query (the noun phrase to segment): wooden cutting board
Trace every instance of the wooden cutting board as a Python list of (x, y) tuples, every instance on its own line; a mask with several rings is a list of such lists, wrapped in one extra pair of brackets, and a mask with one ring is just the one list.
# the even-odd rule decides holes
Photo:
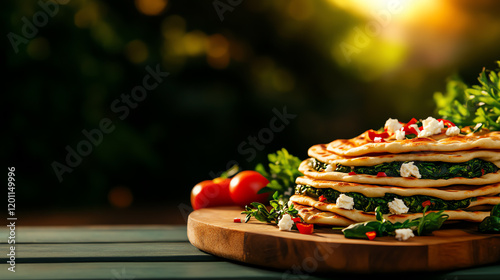
[(320, 227), (316, 226), (312, 235), (301, 234), (297, 231), (279, 231), (277, 226), (259, 222), (252, 218), (248, 223), (234, 223), (233, 218), (238, 217), (244, 219), (244, 215), (240, 214), (243, 209), (236, 207), (217, 207), (197, 210), (189, 214), (187, 233), (190, 242), (199, 249), (217, 256), (254, 265), (278, 269), (295, 274), (305, 273), (344, 272), (370, 273), (377, 272), (434, 271), (464, 268), (500, 262), (500, 234), (482, 234), (477, 231), (477, 223), (458, 222), (447, 224), (430, 236), (416, 236), (406, 241), (397, 241), (393, 236), (377, 237), (373, 240), (348, 239), (344, 237), (340, 230), (333, 230), (329, 227)]

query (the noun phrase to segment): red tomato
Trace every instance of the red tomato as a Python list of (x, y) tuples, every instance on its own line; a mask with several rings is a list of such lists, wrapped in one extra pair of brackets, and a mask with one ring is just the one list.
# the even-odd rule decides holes
[(247, 171), (242, 171), (235, 175), (231, 180), (229, 188), (230, 195), (232, 199), (235, 204), (243, 207), (250, 204), (251, 202), (255, 202), (268, 203), (268, 193), (258, 194), (256, 193), (270, 182), (262, 175), (258, 171), (249, 170), (245, 170)]
[(213, 180), (206, 180), (199, 183), (193, 187), (191, 194), (191, 204), (194, 210), (195, 210), (207, 207), (221, 206), (234, 205), (234, 204), (229, 193), (229, 186), (231, 179), (227, 178), (217, 178)]

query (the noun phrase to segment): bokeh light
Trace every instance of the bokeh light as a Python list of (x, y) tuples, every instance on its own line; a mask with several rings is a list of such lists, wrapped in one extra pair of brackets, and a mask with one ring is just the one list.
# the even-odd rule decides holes
[(125, 47), (125, 53), (127, 57), (131, 62), (136, 63), (141, 63), (145, 61), (148, 57), (148, 49), (146, 44), (142, 41), (138, 39), (129, 42)]
[(113, 206), (119, 208), (124, 208), (128, 207), (132, 204), (133, 200), (133, 195), (129, 187), (123, 186), (116, 186), (110, 190), (108, 195), (109, 203)]
[(155, 16), (160, 14), (164, 11), (167, 6), (168, 2), (168, 0), (135, 0), (135, 4), (139, 12), (149, 16)]

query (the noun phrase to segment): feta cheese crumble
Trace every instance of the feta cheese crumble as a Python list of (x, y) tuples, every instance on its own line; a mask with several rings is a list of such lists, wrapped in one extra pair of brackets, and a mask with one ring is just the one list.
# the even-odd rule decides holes
[(413, 162), (409, 162), (407, 163), (403, 163), (401, 166), (400, 171), (400, 175), (403, 177), (408, 177), (413, 176), (417, 178), (421, 178), (421, 175), (417, 166), (413, 164), (415, 163)]
[(399, 241), (405, 241), (412, 237), (414, 237), (414, 235), (413, 231), (409, 228), (404, 228), (400, 229), (396, 229), (395, 232), (396, 233), (395, 238)]
[(286, 231), (284, 230), (290, 231), (294, 223), (292, 220), (291, 216), (288, 214), (284, 214), (280, 220), (279, 219), (278, 226), (280, 231)]
[(423, 129), (418, 133), (418, 137), (426, 137), (437, 134), (440, 134), (442, 129), (444, 129), (444, 123), (432, 117), (428, 117), (428, 118), (422, 121), (423, 127)]
[(404, 140), (405, 138), (405, 131), (401, 129), (400, 129), (398, 130), (397, 130), (395, 134), (396, 138), (396, 140)]
[(394, 200), (388, 203), (388, 205), (389, 209), (392, 214), (402, 214), (407, 213), (409, 209), (404, 203), (401, 199), (395, 198), (394, 199)]
[(455, 136), (459, 134), (460, 132), (460, 128), (456, 127), (458, 126), (452, 126), (454, 127), (449, 127), (446, 131), (446, 135), (449, 136)]
[(344, 194), (340, 194), (336, 201), (336, 205), (337, 207), (349, 210), (352, 210), (354, 207), (354, 199), (351, 197)]
[(394, 133), (403, 127), (403, 125), (399, 123), (400, 122), (396, 119), (389, 118), (386, 122), (384, 126), (384, 127), (390, 135)]
[(332, 172), (334, 170), (332, 164), (328, 164), (330, 165), (327, 165), (326, 169), (323, 171), (328, 172)]

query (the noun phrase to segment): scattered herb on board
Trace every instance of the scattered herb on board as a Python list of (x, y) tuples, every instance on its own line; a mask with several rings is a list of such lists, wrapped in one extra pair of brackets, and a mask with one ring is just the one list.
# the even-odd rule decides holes
[(500, 233), (500, 204), (496, 204), (492, 209), (489, 216), (484, 219), (483, 220), (479, 225), (478, 228), (479, 232), (486, 233)]
[(277, 152), (268, 155), (269, 165), (268, 163), (269, 171), (267, 171), (263, 164), (258, 164), (254, 170), (258, 172), (268, 179), (270, 182), (267, 186), (261, 189), (258, 193), (277, 192), (286, 200), (293, 194), (293, 190), (296, 178), (303, 175), (298, 169), (301, 162), (299, 158), (288, 153), (287, 149), (283, 148)]
[(288, 208), (287, 202), (277, 191), (273, 195), (273, 199), (269, 201), (273, 209), (268, 210), (264, 204), (257, 202), (253, 202), (249, 205), (245, 206), (245, 211), (241, 212), (241, 214), (246, 214), (245, 223), (248, 222), (251, 217), (253, 217), (259, 221), (267, 223), (273, 223), (278, 224), (280, 220), (284, 214), (288, 214), (292, 217), (298, 217), (298, 210), (294, 208), (293, 203)]
[(375, 231), (377, 236), (381, 236), (394, 235), (395, 230), (398, 229), (409, 228), (417, 232), (417, 235), (424, 235), (429, 234), (441, 227), (444, 222), (448, 219), (449, 215), (441, 213), (444, 211), (434, 212), (426, 214), (427, 207), (424, 208), (423, 216), (412, 220), (406, 220), (403, 222), (399, 222), (393, 223), (383, 218), (383, 215), (378, 206), (375, 210), (376, 217), (376, 221), (364, 222), (353, 224), (341, 230), (346, 238), (369, 239), (371, 238), (366, 234)]
[[(479, 84), (470, 87), (463, 82), (458, 76), (454, 76), (447, 81), (446, 93), (436, 92), (434, 98), (438, 112), (444, 118), (451, 121), (460, 127), (470, 126), (474, 127), (478, 124), (482, 124), (482, 127), (490, 130), (500, 130), (500, 70), (492, 71), (483, 69), (478, 78)], [(498, 66), (500, 67), (500, 61), (497, 61)]]

